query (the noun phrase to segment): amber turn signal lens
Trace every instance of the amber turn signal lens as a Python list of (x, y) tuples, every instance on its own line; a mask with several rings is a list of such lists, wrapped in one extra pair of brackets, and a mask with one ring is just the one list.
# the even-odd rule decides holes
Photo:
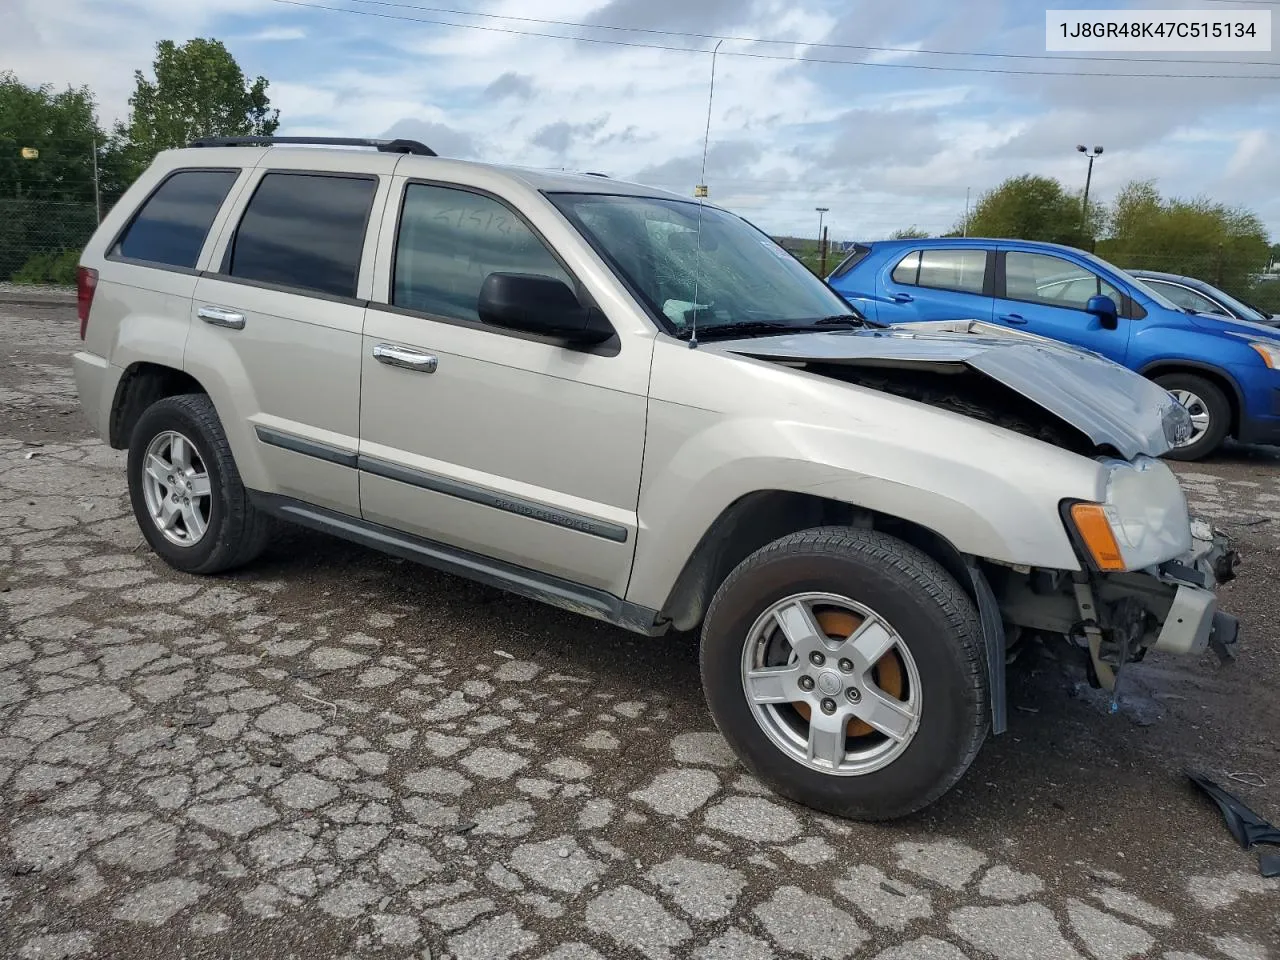
[(1125, 569), (1125, 564), (1110, 524), (1101, 505), (1092, 503), (1079, 503), (1072, 505), (1070, 512), (1075, 527), (1089, 551), (1097, 567), (1104, 571), (1121, 571)]

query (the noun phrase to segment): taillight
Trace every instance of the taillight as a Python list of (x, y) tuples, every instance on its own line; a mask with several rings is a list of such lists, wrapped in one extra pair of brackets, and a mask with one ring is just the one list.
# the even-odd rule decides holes
[(98, 270), (81, 266), (77, 267), (77, 303), (80, 326), (79, 334), (81, 340), (85, 339), (88, 320), (93, 299), (98, 279)]

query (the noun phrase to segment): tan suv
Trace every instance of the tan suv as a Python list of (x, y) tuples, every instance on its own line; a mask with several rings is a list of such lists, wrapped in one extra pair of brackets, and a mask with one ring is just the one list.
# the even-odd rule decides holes
[(748, 767), (780, 793), (835, 814), (871, 819), (899, 816), (931, 803), (962, 776), (989, 730), (1004, 730), (1006, 650), (1036, 633), (1074, 644), (1102, 687), (1149, 648), (1195, 655), (1210, 645), (1229, 655), (1236, 621), (1216, 609), (1214, 583), (1231, 576), (1235, 556), (1221, 535), (1190, 519), (1176, 478), (1158, 458), (1189, 430), (1185, 411), (1162, 389), (1117, 365), (1078, 350), (974, 323), (873, 326), (757, 228), (716, 206), (597, 175), (570, 176), (442, 159), (414, 141), (207, 141), (161, 154), (104, 221), (85, 251), (80, 272), (81, 351), (73, 358), (82, 409), (111, 446), (128, 449), (128, 483), (137, 520), (154, 551), (178, 570), (208, 575), (249, 562), (266, 546), (274, 519), (292, 521), (650, 635), (700, 627), (703, 684), (714, 721)]

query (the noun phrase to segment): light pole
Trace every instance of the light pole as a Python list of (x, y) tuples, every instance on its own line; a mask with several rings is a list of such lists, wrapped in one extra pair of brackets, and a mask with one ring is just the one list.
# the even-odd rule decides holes
[(825, 273), (826, 250), (823, 241), (823, 222), (825, 214), (831, 208), (825, 207), (816, 207), (815, 209), (819, 214), (819, 230), (818, 234), (819, 254), (819, 259), (820, 263), (819, 268), (819, 273)]
[(1077, 145), (1077, 151), (1088, 156), (1088, 167), (1082, 205), (1082, 232), (1087, 231), (1088, 227), (1088, 218), (1087, 207), (1090, 188), (1093, 163), (1095, 159), (1103, 153), (1103, 146), (1095, 146), (1091, 152), (1083, 145)]

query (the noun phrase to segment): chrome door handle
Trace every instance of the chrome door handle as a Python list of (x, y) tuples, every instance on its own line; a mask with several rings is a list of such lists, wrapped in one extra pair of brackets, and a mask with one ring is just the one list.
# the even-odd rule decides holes
[(372, 354), (379, 362), (390, 365), (425, 373), (432, 373), (436, 370), (438, 363), (437, 356), (413, 351), (383, 343), (376, 345), (373, 349)]
[(245, 318), (243, 314), (225, 308), (214, 306), (201, 306), (198, 311), (198, 316), (208, 324), (235, 329), (242, 329), (245, 325)]

